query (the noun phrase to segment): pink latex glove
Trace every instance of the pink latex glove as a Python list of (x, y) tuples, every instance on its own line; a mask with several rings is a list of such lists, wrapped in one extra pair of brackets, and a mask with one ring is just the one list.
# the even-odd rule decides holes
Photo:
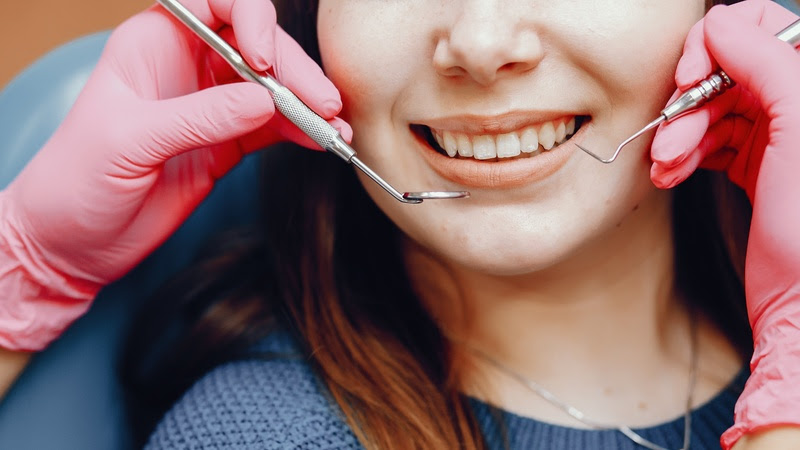
[[(101, 287), (121, 277), (164, 241), (211, 191), (215, 181), (241, 160), (242, 155), (286, 138), (316, 149), (316, 145), (279, 114), (274, 115), (274, 105), (266, 89), (254, 83), (240, 81), (222, 59), (157, 5), (123, 23), (111, 36), (99, 62), (72, 110), (55, 134), (7, 189), (0, 193), (0, 346), (14, 350), (37, 350), (44, 347), (85, 311)], [(352, 130), (341, 119), (335, 118), (341, 108), (340, 94), (319, 68), (276, 23), (272, 2), (261, 0), (183, 0), (185, 6), (239, 49), (250, 65), (261, 72), (270, 68), (279, 80), (350, 139)]]
[(660, 128), (652, 145), (652, 179), (658, 187), (673, 187), (687, 178), (698, 166), (725, 171), (731, 180), (746, 190), (753, 204), (753, 214), (746, 260), (745, 283), (748, 310), (754, 337), (755, 350), (751, 363), (752, 374), (736, 406), (735, 425), (722, 436), (723, 448), (731, 448), (742, 435), (781, 425), (800, 425), (800, 55), (790, 46), (776, 39), (775, 34), (797, 19), (796, 15), (768, 0), (750, 0), (736, 5), (714, 7), (690, 33), (675, 76), (679, 90), (683, 91), (721, 66), (739, 85), (696, 112), (678, 119)]

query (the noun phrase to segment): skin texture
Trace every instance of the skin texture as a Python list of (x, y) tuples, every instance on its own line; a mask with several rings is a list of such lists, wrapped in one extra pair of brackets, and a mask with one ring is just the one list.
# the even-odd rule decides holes
[[(360, 0), (336, 1), (321, 1), (319, 35), (325, 70), (343, 94), (346, 118), (359, 129), (353, 138), (360, 155), (380, 173), (390, 174), (391, 181), (410, 189), (469, 189), (473, 195), (469, 201), (432, 202), (412, 207), (397, 204), (365, 182), (375, 201), (412, 239), (468, 268), (499, 275), (519, 275), (549, 268), (573, 255), (590, 241), (610, 230), (642, 201), (666, 202), (666, 195), (656, 194), (644, 171), (647, 140), (643, 140), (617, 165), (604, 167), (578, 153), (573, 155), (565, 168), (542, 182), (513, 189), (488, 190), (456, 185), (436, 175), (420, 156), (408, 125), (455, 114), (497, 115), (520, 110), (559, 111), (593, 116), (584, 145), (598, 149), (610, 149), (661, 107), (673, 90), (672, 78), (686, 32), (702, 15), (702, 1), (682, 0), (683, 7), (668, 7), (655, 1), (605, 2), (575, 1), (562, 2), (476, 1), (438, 2), (399, 1), (379, 2)], [(497, 224), (509, 224), (498, 234)], [(431, 234), (432, 223), (439, 232)]]
[[(655, 189), (649, 179), (648, 139), (639, 140), (612, 166), (603, 166), (573, 149), (565, 165), (548, 176), (532, 182), (494, 188), (456, 184), (433, 171), (408, 125), (461, 115), (496, 117), (512, 111), (527, 111), (533, 118), (549, 114), (591, 115), (592, 121), (581, 130), (584, 146), (609, 150), (659, 112), (674, 89), (673, 75), (687, 31), (704, 13), (703, 1), (687, 0), (668, 4), (656, 1), (596, 2), (585, 1), (539, 2), (473, 0), (432, 2), (410, 1), (322, 0), (317, 22), (324, 69), (343, 94), (343, 117), (354, 127), (354, 146), (368, 164), (404, 189), (471, 190), (472, 199), (409, 206), (396, 203), (368, 181), (363, 184), (380, 208), (408, 235), (407, 263), (416, 288), (444, 329), (465, 347), (477, 347), (541, 383), (592, 417), (604, 417), (608, 422), (641, 425), (659, 423), (683, 414), (686, 387), (689, 356), (688, 315), (679, 307), (673, 292), (669, 193)], [(581, 426), (534, 395), (465, 353), (466, 364), (460, 374), (466, 391), (514, 411), (554, 422)], [(729, 345), (712, 327), (700, 323), (701, 366), (695, 402), (706, 401), (724, 386), (742, 366)]]
[(12, 385), (19, 375), (29, 362), (31, 357), (31, 353), (25, 352), (17, 352), (4, 349), (0, 349), (0, 400)]
[[(644, 144), (609, 171), (571, 158), (569, 164), (547, 181), (502, 192), (473, 190), (475, 203), (404, 210), (378, 193), (373, 196), (413, 239), (408, 243), (408, 261), (421, 294), (427, 298), (443, 293), (440, 303), (430, 302), (431, 310), (453, 334), (500, 355), (505, 362), (557, 389), (554, 377), (533, 372), (555, 356), (572, 367), (554, 367), (568, 393), (583, 381), (606, 385), (603, 400), (578, 392), (584, 411), (620, 404), (603, 416), (636, 425), (626, 414), (632, 399), (647, 397), (655, 406), (639, 413), (641, 423), (673, 417), (675, 408), (656, 387), (640, 383), (657, 372), (659, 385), (674, 387), (685, 381), (687, 352), (685, 312), (673, 306), (665, 195), (654, 192), (640, 177), (646, 148)], [(594, 117), (586, 145), (606, 146), (640, 125), (640, 116), (653, 114), (669, 89), (670, 54), (678, 55), (682, 31), (702, 14), (693, 1), (669, 9), (655, 1), (606, 2), (591, 9), (588, 0), (533, 7), (522, 2), (479, 1), (445, 2), (431, 6), (430, 2), (337, 0), (335, 15), (332, 0), (324, 0), (320, 21), (327, 67), (348, 98), (350, 121), (363, 127), (357, 137), (364, 157), (378, 168), (393, 165), (388, 173), (404, 182), (430, 181), (433, 188), (446, 187), (413, 153), (401, 153), (414, 146), (405, 134), (408, 122), (455, 111), (491, 115), (511, 108), (574, 109)], [(700, 353), (704, 363), (696, 402), (713, 393), (738, 367), (725, 342), (707, 326), (701, 323)], [(483, 380), (483, 392), (497, 403), (543, 418), (552, 413), (522, 392), (494, 390), (510, 382), (478, 367), (471, 372)], [(796, 448), (798, 430), (775, 429), (742, 439), (736, 450)], [(0, 391), (28, 359), (27, 353), (0, 351)], [(344, 32), (358, 37), (357, 45), (347, 49)], [(499, 56), (492, 48), (529, 50)], [(616, 360), (606, 351), (614, 345), (615, 353), (637, 356)], [(592, 373), (592, 378), (580, 380), (580, 373)], [(477, 384), (466, 383), (467, 390), (475, 392)], [(641, 89), (652, 95), (631, 95)], [(657, 36), (665, 28), (673, 34)], [(534, 353), (540, 360), (525, 360)]]
[(733, 448), (733, 450), (789, 450), (796, 449), (800, 439), (800, 429), (793, 427), (776, 427), (776, 428), (742, 437)]

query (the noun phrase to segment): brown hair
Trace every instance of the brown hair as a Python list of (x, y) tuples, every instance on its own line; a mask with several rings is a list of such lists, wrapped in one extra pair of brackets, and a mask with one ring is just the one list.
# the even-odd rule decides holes
[[(453, 448), (478, 449), (486, 448), (471, 408), (452, 378), (450, 345), (411, 289), (400, 250), (401, 232), (371, 201), (349, 167), (329, 155), (289, 148), (264, 153), (264, 222), (257, 227), (223, 236), (200, 260), (159, 291), (133, 329), (122, 371), (136, 393), (139, 427), (147, 434), (153, 422), (196, 378), (220, 362), (243, 356), (243, 351), (279, 324), (292, 332), (341, 409), (358, 438), (368, 448)], [(750, 210), (746, 197), (721, 174), (700, 171), (674, 190), (674, 230), (676, 237), (676, 284), (694, 310), (712, 320), (747, 358), (752, 346), (745, 308), (742, 273)], [(316, 33), (317, 0), (275, 0), (282, 26), (303, 46), (307, 53), (319, 61)]]

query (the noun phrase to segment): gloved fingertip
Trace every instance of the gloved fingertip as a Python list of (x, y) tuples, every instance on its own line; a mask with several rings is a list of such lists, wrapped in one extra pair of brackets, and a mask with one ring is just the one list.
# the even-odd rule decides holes
[(651, 180), (656, 187), (660, 189), (664, 189), (665, 184), (662, 175), (665, 169), (657, 162), (653, 162), (650, 169), (650, 176)]
[(669, 155), (666, 157), (662, 154), (657, 153), (651, 150), (651, 158), (654, 162), (659, 164), (665, 167), (674, 167), (684, 162), (689, 155), (685, 153), (681, 153), (673, 155)]
[(333, 127), (337, 129), (342, 137), (347, 143), (352, 143), (353, 133), (352, 127), (349, 124), (339, 117), (336, 117), (329, 122)]
[(665, 166), (673, 167), (684, 162), (696, 149), (702, 140), (708, 128), (709, 115), (707, 111), (699, 110), (684, 116), (678, 119), (662, 125), (658, 128), (651, 145), (651, 159)]
[(247, 58), (249, 63), (256, 71), (265, 72), (273, 67), (275, 58), (273, 49), (268, 45), (259, 45), (258, 50)]
[(265, 31), (263, 36), (257, 41), (258, 43), (257, 58), (258, 60), (256, 69), (262, 71), (266, 71), (275, 65), (276, 58), (274, 34), (270, 33), (269, 31)]
[(680, 91), (685, 91), (709, 74), (713, 69), (713, 63), (704, 42), (704, 21), (701, 20), (692, 27), (687, 36), (684, 45), (684, 50), (682, 55), (676, 68), (675, 79), (676, 84)]
[(333, 118), (342, 111), (343, 105), (339, 92), (330, 80), (326, 78), (320, 69), (313, 71), (309, 70), (305, 71), (297, 71), (295, 67), (288, 66), (284, 66), (280, 68), (280, 78), (291, 89), (310, 107), (318, 114), (327, 120)]
[(662, 167), (666, 169), (667, 168), (671, 168), (676, 166), (682, 162), (684, 158), (682, 158), (679, 160), (669, 160), (665, 161), (657, 159), (651, 156), (651, 159), (654, 164), (657, 164)]
[(735, 17), (736, 14), (733, 9), (729, 8), (728, 5), (716, 5), (707, 12), (704, 18), (705, 27), (704, 28), (705, 35), (711, 35), (710, 30), (714, 30), (717, 26), (724, 25), (730, 21), (731, 17)]
[(216, 86), (179, 97), (155, 101), (148, 103), (149, 111), (145, 114), (153, 123), (153, 134), (160, 137), (170, 144), (161, 146), (158, 156), (164, 160), (186, 151), (209, 145), (217, 145), (242, 136), (261, 127), (274, 116), (275, 108), (267, 90), (253, 82), (239, 82)]
[(726, 8), (715, 8), (711, 9), (704, 19), (705, 23), (704, 33), (706, 42), (710, 44), (715, 37), (721, 33), (729, 40), (733, 34), (734, 39), (742, 31), (736, 29), (737, 25), (742, 26), (737, 16), (733, 11)]
[(261, 72), (265, 72), (269, 70), (272, 66), (272, 65), (263, 55), (259, 55), (251, 59), (250, 63), (255, 70)]
[(333, 117), (337, 115), (342, 109), (343, 105), (341, 99), (337, 98), (330, 98), (325, 100), (322, 104), (322, 109), (321, 114), (325, 117)]
[(651, 180), (656, 187), (660, 189), (670, 189), (676, 186), (686, 178), (682, 177), (680, 171), (673, 168), (666, 167), (656, 162), (651, 167), (650, 176)]
[(676, 143), (669, 132), (661, 132), (654, 140), (651, 146), (651, 159), (664, 167), (673, 167), (684, 161), (689, 154), (683, 150), (684, 146), (677, 142)]
[(681, 62), (676, 70), (675, 78), (676, 86), (680, 91), (684, 92), (690, 89), (707, 75), (708, 71), (703, 63), (695, 60), (688, 60), (685, 62)]

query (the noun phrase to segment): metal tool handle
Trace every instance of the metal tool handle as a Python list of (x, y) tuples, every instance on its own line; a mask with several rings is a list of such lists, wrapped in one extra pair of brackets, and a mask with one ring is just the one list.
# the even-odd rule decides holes
[(243, 78), (260, 84), (268, 89), (278, 110), (322, 148), (333, 153), (349, 162), (356, 153), (341, 137), (339, 132), (302, 102), (291, 90), (284, 86), (269, 74), (260, 74), (251, 68), (237, 51), (195, 16), (177, 0), (157, 0), (159, 3), (225, 59), (228, 64)]
[[(661, 114), (666, 121), (669, 121), (699, 107), (720, 95), (735, 85), (735, 83), (724, 71), (720, 70), (701, 81), (682, 95), (675, 101), (662, 110)], [(800, 42), (800, 18), (775, 35), (780, 40), (786, 42), (793, 47), (797, 47)]]
[(775, 35), (778, 39), (788, 43), (793, 47), (797, 47), (800, 43), (800, 18), (777, 34)]
[(695, 87), (690, 89), (683, 94), (675, 101), (662, 110), (661, 114), (667, 122), (689, 111), (699, 107), (723, 93), (736, 84), (724, 71), (721, 70), (700, 81)]
[(270, 75), (260, 76), (257, 81), (269, 89), (278, 110), (288, 119), (304, 132), (322, 148), (333, 153), (349, 162), (356, 153), (341, 137), (339, 132), (313, 111), (304, 103), (289, 89), (281, 84)]

